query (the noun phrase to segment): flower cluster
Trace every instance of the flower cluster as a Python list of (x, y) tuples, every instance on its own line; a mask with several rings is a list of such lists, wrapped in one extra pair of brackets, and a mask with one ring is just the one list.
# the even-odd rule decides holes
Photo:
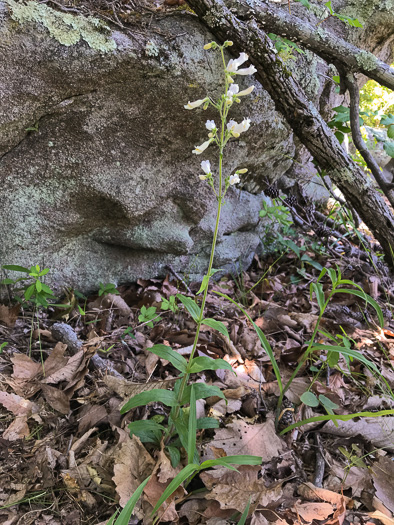
[[(217, 103), (213, 102), (209, 97), (190, 102), (183, 107), (189, 110), (202, 106), (204, 110), (210, 105), (216, 108), (220, 113), (222, 124), (221, 129), (218, 128), (214, 120), (207, 120), (205, 125), (208, 132), (208, 139), (200, 145), (195, 147), (192, 153), (199, 155), (205, 151), (211, 143), (215, 142), (222, 154), (225, 145), (230, 138), (238, 138), (240, 134), (248, 130), (251, 122), (249, 118), (244, 118), (241, 123), (231, 120), (227, 121), (227, 113), (234, 102), (241, 103), (240, 97), (246, 96), (252, 93), (255, 87), (253, 85), (241, 91), (238, 84), (234, 83), (233, 76), (238, 75), (244, 76), (253, 74), (258, 70), (252, 65), (246, 68), (240, 68), (248, 59), (248, 55), (242, 52), (237, 59), (230, 59), (225, 67), (225, 92)], [(201, 162), (201, 167), (204, 173), (199, 176), (200, 180), (205, 181), (210, 185), (216, 194), (213, 177), (209, 160), (205, 160)], [(225, 178), (225, 193), (229, 187), (240, 182), (240, 175), (246, 173), (248, 169), (244, 168), (238, 170), (233, 174)], [(214, 42), (205, 45), (203, 49), (215, 49), (219, 48), (224, 61), (223, 49), (234, 44), (230, 41), (226, 41), (223, 46), (219, 46)], [(222, 180), (220, 172), (219, 180)]]

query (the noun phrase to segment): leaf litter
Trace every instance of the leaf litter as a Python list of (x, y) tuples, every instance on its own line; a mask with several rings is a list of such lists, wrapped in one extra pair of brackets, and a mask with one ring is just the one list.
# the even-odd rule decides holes
[[(386, 313), (384, 330), (375, 325), (373, 314), (358, 297), (336, 296), (322, 319), (322, 332), (347, 337), (352, 347), (376, 365), (383, 375), (379, 377), (360, 361), (339, 357), (337, 366), (327, 368), (325, 351), (314, 353), (288, 389), (282, 410), (288, 417), (288, 424), (326, 414), (322, 406), (305, 406), (300, 399), (307, 390), (336, 404), (336, 415), (368, 411), (370, 416), (341, 421), (313, 421), (281, 436), (275, 428), (275, 412), (279, 391), (272, 365), (248, 317), (214, 292), (224, 293), (243, 304), (251, 318), (269, 339), (285, 385), (306, 348), (319, 314), (317, 302), (310, 299), (308, 281), (316, 280), (319, 270), (303, 268), (303, 279), (297, 278), (297, 260), (285, 255), (260, 283), (261, 274), (274, 260), (255, 260), (250, 270), (242, 275), (243, 288), (239, 288), (240, 280), (228, 275), (210, 286), (207, 316), (224, 322), (231, 340), (206, 325), (201, 328), (197, 355), (225, 359), (235, 371), (221, 370), (196, 373), (193, 380), (221, 387), (226, 400), (214, 397), (197, 401), (198, 417), (214, 417), (219, 428), (197, 431), (197, 446), (201, 461), (240, 454), (258, 455), (263, 458), (261, 466), (239, 466), (235, 472), (219, 466), (200, 473), (187, 488), (180, 486), (160, 510), (160, 522), (202, 524), (236, 523), (250, 500), (249, 524), (373, 524), (394, 525), (394, 417), (388, 416), (373, 417), (373, 413), (394, 408), (394, 330), (388, 298), (375, 287), (374, 296)], [(180, 447), (181, 463), (174, 468), (162, 445), (158, 448), (128, 433), (129, 422), (156, 417), (164, 421), (168, 412), (157, 401), (120, 415), (120, 408), (131, 396), (154, 389), (172, 390), (177, 374), (172, 364), (147, 350), (155, 344), (171, 346), (187, 359), (196, 329), (184, 309), (160, 311), (161, 301), (185, 289), (183, 283), (168, 276), (163, 280), (144, 280), (119, 288), (120, 295), (89, 296), (84, 316), (77, 309), (64, 316), (53, 308), (40, 312), (34, 331), (30, 332), (32, 321), (29, 310), (0, 305), (0, 343), (9, 342), (0, 355), (0, 404), (1, 416), (0, 459), (0, 523), (75, 524), (105, 524), (119, 504), (122, 508), (143, 480), (151, 476), (137, 505), (131, 523), (153, 524), (152, 511), (164, 490), (185, 464), (186, 455)], [(162, 318), (151, 326), (138, 319), (141, 307), (155, 307)], [(345, 275), (350, 260), (337, 261), (310, 252), (316, 263), (333, 268), (338, 264)], [(368, 292), (364, 272), (349, 276)], [(200, 285), (188, 282), (188, 289), (194, 294)], [(318, 477), (318, 454), (322, 458), (323, 470)], [(331, 343), (322, 333), (319, 344)], [(328, 291), (329, 281), (323, 280), (323, 290)]]

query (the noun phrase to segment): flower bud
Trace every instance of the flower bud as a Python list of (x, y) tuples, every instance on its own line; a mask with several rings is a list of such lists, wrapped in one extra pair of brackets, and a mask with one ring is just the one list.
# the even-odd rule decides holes
[(212, 48), (212, 43), (213, 42), (209, 43), (205, 45), (204, 46), (204, 50), (208, 50)]
[(228, 47), (233, 46), (233, 42), (231, 41), (225, 41), (224, 43), (224, 47)]
[(237, 170), (236, 173), (239, 174), (244, 174), (248, 172), (248, 169), (244, 168), (243, 169)]

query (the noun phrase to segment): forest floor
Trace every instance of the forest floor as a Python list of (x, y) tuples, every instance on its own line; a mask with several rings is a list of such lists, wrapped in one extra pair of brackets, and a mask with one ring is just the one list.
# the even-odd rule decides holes
[[(239, 454), (262, 456), (262, 465), (238, 467), (238, 472), (216, 467), (198, 475), (186, 489), (179, 488), (162, 517), (162, 522), (218, 525), (237, 522), (250, 499), (249, 524), (322, 523), (331, 525), (380, 523), (394, 525), (394, 416), (376, 413), (394, 408), (394, 366), (393, 279), (381, 263), (376, 271), (372, 263), (357, 256), (334, 257), (322, 248), (311, 250), (311, 238), (304, 234), (293, 238), (283, 253), (263, 259), (256, 257), (251, 268), (238, 277), (228, 276), (210, 286), (206, 316), (224, 322), (231, 339), (204, 325), (198, 341), (198, 355), (227, 360), (236, 374), (222, 370), (194, 373), (191, 381), (220, 386), (227, 400), (214, 397), (197, 401), (197, 416), (217, 419), (218, 428), (198, 431), (197, 446), (202, 460)], [(120, 414), (120, 407), (133, 395), (154, 388), (170, 388), (178, 372), (170, 363), (149, 352), (153, 344), (169, 345), (187, 359), (197, 327), (181, 303), (169, 310), (160, 310), (178, 291), (193, 297), (199, 286), (170, 275), (163, 280), (144, 280), (118, 288), (120, 295), (110, 294), (77, 299), (72, 291), (67, 294), (68, 310), (42, 309), (33, 316), (31, 311), (10, 305), (0, 305), (0, 345), (4, 342), (0, 359), (0, 524), (74, 525), (81, 524), (104, 525), (120, 503), (124, 505), (138, 485), (152, 472), (152, 477), (135, 509), (131, 523), (152, 524), (151, 510), (165, 488), (188, 460), (181, 448), (181, 463), (174, 469), (163, 449), (129, 434), (128, 425), (131, 421), (152, 418), (165, 423), (168, 411), (158, 402)], [(320, 313), (316, 296), (310, 297), (310, 283), (316, 283), (322, 267), (341, 270), (343, 279), (352, 280), (379, 302), (386, 321), (382, 329), (374, 312), (361, 298), (346, 293), (334, 295), (324, 315), (316, 342), (344, 347), (336, 365), (324, 348), (313, 352), (286, 393), (277, 430), (274, 417), (280, 389), (270, 360), (248, 318), (235, 305), (214, 293), (223, 292), (245, 307), (249, 315), (270, 341), (282, 380), (285, 385), (307, 347)], [(279, 435), (287, 425), (315, 416), (327, 415), (326, 406), (338, 415), (366, 412), (378, 414), (341, 421), (315, 421)], [(299, 399), (307, 391), (319, 397), (318, 406), (308, 406)], [(327, 274), (321, 280), (326, 299), (332, 287)], [(359, 357), (350, 359), (346, 349), (355, 351)], [(56, 330), (60, 322), (67, 332)]]

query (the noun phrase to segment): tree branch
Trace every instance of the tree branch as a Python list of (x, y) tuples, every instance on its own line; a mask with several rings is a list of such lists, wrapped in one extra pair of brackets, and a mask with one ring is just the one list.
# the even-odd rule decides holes
[(272, 32), (279, 35), (285, 35), (289, 39), (304, 45), (327, 62), (335, 64), (340, 63), (347, 71), (360, 72), (384, 86), (394, 90), (394, 69), (374, 56), (374, 55), (351, 44), (321, 27), (315, 27), (301, 19), (277, 7), (273, 7), (264, 0), (253, 0), (253, 3), (246, 0), (236, 0), (237, 16), (246, 21), (254, 19), (259, 23), (266, 32)]
[(359, 166), (353, 162), (340, 145), (336, 138), (311, 101), (309, 101), (298, 82), (292, 76), (276, 52), (271, 41), (254, 20), (243, 22), (226, 5), (224, 0), (189, 0), (190, 7), (196, 12), (200, 19), (219, 40), (224, 41), (228, 39), (233, 41), (235, 50), (248, 53), (257, 70), (257, 78), (272, 98), (278, 111), (282, 114), (300, 140), (307, 148), (326, 173), (340, 189), (348, 201), (358, 212), (383, 247), (389, 264), (393, 264), (391, 257), (391, 248), (394, 244), (394, 218), (389, 208)]
[(342, 79), (350, 96), (350, 123), (353, 141), (356, 147), (365, 161), (369, 170), (370, 170), (379, 186), (382, 190), (393, 207), (394, 207), (394, 192), (387, 183), (378, 164), (367, 147), (361, 135), (359, 119), (359, 109), (360, 103), (359, 88), (353, 73), (344, 71), (341, 67), (340, 74)]

